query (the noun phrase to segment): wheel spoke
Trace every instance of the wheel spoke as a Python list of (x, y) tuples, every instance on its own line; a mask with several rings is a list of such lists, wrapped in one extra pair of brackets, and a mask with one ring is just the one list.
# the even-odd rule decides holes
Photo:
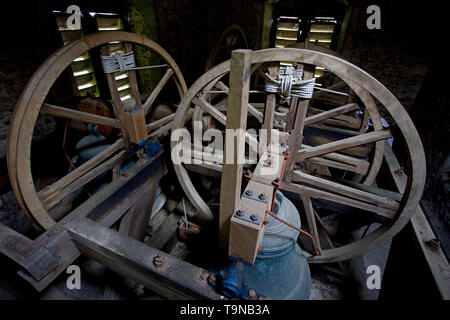
[(302, 150), (298, 153), (296, 157), (297, 161), (302, 161), (306, 159), (322, 155), (363, 145), (392, 137), (392, 134), (390, 130), (377, 130), (372, 132), (359, 135), (320, 145), (306, 150)]
[(351, 198), (358, 200), (363, 201), (372, 205), (392, 210), (398, 210), (400, 206), (399, 202), (396, 201), (386, 196), (382, 196), (369, 192), (361, 190), (333, 181), (318, 177), (305, 173), (301, 171), (294, 171), (292, 181), (296, 183), (306, 184), (307, 185), (314, 188), (320, 188), (321, 190), (342, 195), (346, 197)]
[(308, 117), (305, 120), (305, 125), (307, 125), (319, 122), (338, 116), (352, 111), (359, 110), (359, 106), (355, 103), (352, 103), (345, 105), (331, 110), (322, 112)]
[[(338, 90), (343, 88), (347, 86), (345, 82), (343, 81), (342, 81), (338, 83), (333, 85), (326, 88), (327, 90), (338, 91)], [(327, 94), (330, 94), (330, 92), (324, 91), (319, 91), (314, 93), (313, 98), (320, 97)]]
[[(253, 106), (250, 104), (248, 104), (248, 112), (257, 118), (257, 119), (261, 124), (263, 121), (263, 113), (258, 110)], [(218, 81), (215, 85), (217, 88), (223, 91), (228, 95), (229, 89), (222, 81)], [(219, 104), (221, 104), (220, 101)]]
[[(192, 102), (196, 105), (200, 106), (201, 108), (209, 114), (215, 119), (225, 126), (226, 124), (226, 116), (209, 103), (202, 97), (198, 97), (200, 98), (194, 98)], [(252, 146), (256, 147), (260, 146), (256, 138), (251, 135), (247, 132), (245, 132), (245, 140), (248, 144)]]
[(66, 108), (46, 103), (44, 103), (41, 108), (40, 112), (46, 114), (62, 118), (72, 120), (82, 121), (99, 125), (109, 126), (115, 128), (120, 128), (120, 124), (119, 120), (98, 115), (76, 110)]
[(119, 139), (113, 144), (92, 158), (63, 177), (51, 185), (39, 191), (38, 194), (41, 199), (46, 199), (51, 197), (61, 189), (74, 182), (74, 181), (93, 168), (97, 166), (106, 159), (124, 147), (124, 143), (122, 139)]
[(310, 197), (301, 195), (301, 197), (303, 204), (309, 228), (310, 231), (317, 250), (321, 251), (321, 248), (320, 241), (315, 218), (314, 211)]
[(153, 103), (165, 85), (172, 75), (174, 71), (170, 68), (169, 67), (166, 71), (166, 72), (152, 92), (145, 102), (142, 107), (144, 108), (145, 114), (148, 114), (150, 111)]
[(378, 215), (389, 218), (394, 218), (396, 214), (396, 210), (389, 209), (354, 199), (333, 193), (294, 183), (282, 183), (281, 188), (285, 190), (308, 196), (314, 199), (321, 199), (338, 203), (346, 205), (352, 207), (375, 213)]
[[(313, 157), (306, 160), (308, 162), (335, 168), (349, 171), (357, 173), (363, 175), (367, 174), (370, 165), (368, 161), (337, 153), (331, 153), (325, 154), (319, 157)], [(312, 146), (304, 145), (303, 143), (302, 148), (308, 150), (312, 148)], [(297, 156), (296, 160), (297, 162), (301, 161), (301, 157)]]
[(167, 116), (155, 121), (151, 123), (146, 125), (147, 132), (157, 129), (162, 126), (170, 122), (172, 122), (175, 117), (175, 113), (174, 113)]
[(114, 156), (113, 157), (72, 182), (62, 189), (46, 198), (41, 198), (45, 209), (48, 210), (50, 209), (60, 202), (62, 199), (102, 174), (105, 171), (113, 168), (121, 162), (122, 158), (126, 151), (122, 151)]

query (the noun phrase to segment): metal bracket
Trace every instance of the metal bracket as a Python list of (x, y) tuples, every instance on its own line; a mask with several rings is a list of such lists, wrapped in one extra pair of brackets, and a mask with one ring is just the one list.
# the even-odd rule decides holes
[(260, 225), (262, 221), (262, 217), (256, 214), (248, 212), (239, 209), (235, 211), (234, 216), (235, 217), (248, 222), (258, 225)]
[(263, 193), (259, 194), (256, 193), (252, 190), (248, 189), (244, 192), (243, 197), (257, 201), (268, 204), (268, 196)]

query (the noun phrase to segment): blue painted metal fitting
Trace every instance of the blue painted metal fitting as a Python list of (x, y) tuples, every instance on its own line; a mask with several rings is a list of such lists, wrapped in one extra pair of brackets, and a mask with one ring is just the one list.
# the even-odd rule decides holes
[(223, 278), (222, 287), (223, 293), (226, 297), (231, 298), (237, 298), (241, 297), (243, 290), (245, 286), (244, 277), (243, 273), (244, 265), (242, 262), (238, 261), (233, 263), (231, 267), (228, 269), (228, 273), (226, 274), (222, 271), (221, 275)]
[(149, 159), (151, 158), (160, 151), (164, 149), (163, 148), (157, 141), (151, 141), (146, 139), (139, 143), (139, 146), (143, 148), (145, 153), (147, 154), (147, 159)]

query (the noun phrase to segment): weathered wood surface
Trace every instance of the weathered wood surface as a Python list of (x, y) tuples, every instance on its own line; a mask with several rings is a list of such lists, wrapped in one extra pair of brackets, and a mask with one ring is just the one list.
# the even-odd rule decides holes
[[(161, 251), (152, 248), (139, 241), (122, 235), (117, 232), (87, 219), (80, 218), (67, 225), (71, 237), (76, 243), (80, 251), (85, 255), (102, 263), (112, 270), (143, 285), (167, 299), (182, 299), (221, 300), (225, 298), (216, 293), (213, 287), (201, 279), (201, 275), (207, 271), (175, 258)], [(154, 264), (154, 260), (157, 255), (164, 257), (165, 263), (159, 267)]]
[[(422, 144), (411, 120), (399, 101), (378, 81), (362, 70), (342, 59), (330, 55), (303, 49), (277, 48), (257, 51), (251, 53), (251, 61), (253, 65), (281, 61), (295, 61), (300, 63), (313, 65), (324, 68), (344, 80), (347, 84), (361, 100), (370, 114), (374, 127), (374, 132), (361, 134), (357, 131), (329, 127), (326, 129), (349, 133), (351, 137), (306, 150), (300, 148), (299, 156), (292, 154), (296, 160), (314, 159), (319, 157), (331, 161), (324, 155), (340, 152), (345, 153), (350, 150), (352, 145), (358, 147), (358, 151), (370, 151), (370, 148), (359, 146), (375, 144), (375, 157), (368, 170), (367, 176), (363, 183), (369, 185), (374, 181), (380, 165), (380, 155), (385, 142), (391, 135), (388, 130), (383, 130), (374, 98), (383, 105), (399, 128), (399, 132), (404, 138), (411, 160), (411, 169), (414, 174), (409, 177), (409, 189), (403, 200), (399, 211), (382, 207), (342, 195), (305, 186), (292, 184), (287, 185), (295, 192), (303, 193), (307, 195), (340, 202), (390, 218), (395, 217), (394, 222), (383, 226), (363, 239), (338, 248), (323, 250), (320, 256), (309, 257), (309, 261), (315, 263), (333, 262), (345, 260), (368, 251), (380, 245), (392, 237), (408, 222), (420, 199), (425, 179), (425, 159)], [(210, 70), (193, 84), (180, 103), (174, 122), (174, 129), (181, 128), (192, 101), (208, 84), (227, 73), (231, 63), (227, 61)], [(181, 166), (175, 166), (180, 182), (189, 198), (199, 211), (211, 212), (204, 201), (195, 189), (185, 169)], [(361, 172), (367, 169), (360, 167)], [(287, 138), (280, 133), (280, 137)], [(350, 165), (349, 162), (342, 165)], [(341, 161), (332, 160), (336, 163)], [(364, 165), (364, 161), (359, 164)]]
[[(128, 177), (120, 176), (114, 181), (103, 188), (56, 224), (46, 232), (33, 241), (27, 250), (37, 250), (41, 248), (48, 250), (57, 262), (56, 266), (47, 272), (45, 264), (39, 267), (45, 276), (38, 276), (37, 271), (30, 272), (18, 271), (20, 275), (32, 285), (38, 292), (45, 288), (72, 263), (81, 254), (76, 245), (71, 241), (65, 225), (80, 218), (86, 217), (101, 224), (106, 227), (110, 227), (138, 202), (142, 195), (148, 192), (157, 185), (163, 173), (162, 151), (151, 159), (140, 162), (130, 169)], [(11, 234), (0, 232), (0, 252), (7, 254), (11, 251), (8, 246), (8, 241), (16, 239), (10, 237)], [(27, 257), (21, 257), (16, 253), (15, 261), (22, 265), (30, 264)], [(40, 257), (45, 258), (46, 251), (42, 251)], [(23, 240), (23, 236), (17, 235), (18, 239)]]
[[(425, 259), (435, 281), (435, 283), (443, 299), (448, 301), (450, 298), (450, 265), (445, 254), (441, 248), (437, 249), (432, 249), (427, 246), (426, 242), (437, 237), (436, 236), (419, 204), (415, 213), (411, 218), (411, 224)], [(393, 178), (395, 184), (399, 192), (403, 194), (408, 182), (408, 177), (404, 174), (398, 161), (393, 151), (390, 146), (386, 143), (384, 157)]]
[[(92, 48), (106, 44), (112, 41), (118, 41), (137, 44), (148, 49), (162, 60), (168, 64), (173, 73), (173, 79), (177, 87), (180, 97), (188, 90), (180, 71), (175, 62), (166, 51), (154, 42), (140, 35), (124, 32), (103, 32), (86, 36), (70, 43), (56, 51), (53, 55), (42, 64), (30, 80), (18, 101), (11, 124), (11, 129), (8, 139), (8, 170), (11, 184), (19, 203), (26, 212), (32, 215), (43, 228), (50, 229), (55, 223), (45, 208), (35, 188), (31, 172), (30, 158), (32, 134), (38, 115), (41, 110), (47, 113), (53, 113), (57, 116), (78, 120), (85, 120), (93, 123), (109, 125), (115, 127), (124, 128), (121, 115), (116, 119), (83, 113), (79, 113), (74, 110), (61, 108), (54, 106), (43, 105), (47, 94), (60, 74), (69, 67), (72, 61)], [(122, 104), (118, 95), (116, 83), (113, 75), (107, 75), (116, 116), (123, 113)], [(126, 130), (122, 130), (124, 144), (127, 144)], [(165, 133), (171, 129), (169, 125), (164, 132)]]
[[(250, 57), (250, 50), (236, 50), (232, 52), (230, 71), (230, 88), (227, 109), (226, 131), (224, 145), (224, 160), (222, 172), (219, 219), (219, 245), (224, 248), (228, 246), (230, 222), (230, 218), (234, 212), (240, 198), (240, 194), (242, 179), (242, 171), (245, 154), (245, 139), (244, 134), (238, 134), (235, 138), (234, 134), (229, 132), (230, 128), (233, 132), (237, 129), (246, 132), (248, 105), (248, 93), (250, 82), (250, 74), (251, 70)], [(230, 142), (233, 146), (231, 149)]]
[[(261, 157), (253, 173), (253, 178), (249, 181), (239, 202), (236, 207), (235, 212), (239, 210), (257, 215), (260, 219), (260, 223), (258, 224), (244, 220), (234, 215), (230, 219), (230, 231), (228, 252), (229, 256), (241, 259), (249, 264), (253, 264), (261, 244), (265, 226), (263, 222), (266, 217), (266, 211), (271, 210), (271, 206), (274, 194), (274, 185), (261, 183), (257, 181), (259, 177), (263, 177), (267, 180), (272, 181), (276, 178), (280, 178), (284, 160), (284, 156), (279, 154), (266, 152)], [(264, 194), (267, 202), (263, 202), (246, 197), (247, 192), (251, 192), (253, 195), (258, 197)], [(268, 161), (270, 161), (270, 165), (268, 167)], [(270, 172), (265, 171), (270, 170)]]

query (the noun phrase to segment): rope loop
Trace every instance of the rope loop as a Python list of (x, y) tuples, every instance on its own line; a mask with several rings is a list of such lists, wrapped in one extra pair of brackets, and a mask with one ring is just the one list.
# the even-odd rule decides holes
[(101, 55), (101, 59), (104, 71), (107, 74), (118, 72), (124, 72), (128, 71), (145, 69), (163, 67), (168, 66), (167, 64), (148, 66), (140, 67), (136, 67), (134, 53), (131, 51), (126, 53), (120, 52), (116, 52), (110, 55)]
[(306, 99), (310, 99), (312, 96), (314, 88), (315, 79), (302, 80), (303, 73), (303, 69), (295, 69), (291, 66), (280, 66), (279, 73), (276, 79), (272, 77), (266, 73), (265, 91), (269, 93), (279, 93), (280, 97), (286, 102), (290, 101), (291, 96), (295, 96)]

